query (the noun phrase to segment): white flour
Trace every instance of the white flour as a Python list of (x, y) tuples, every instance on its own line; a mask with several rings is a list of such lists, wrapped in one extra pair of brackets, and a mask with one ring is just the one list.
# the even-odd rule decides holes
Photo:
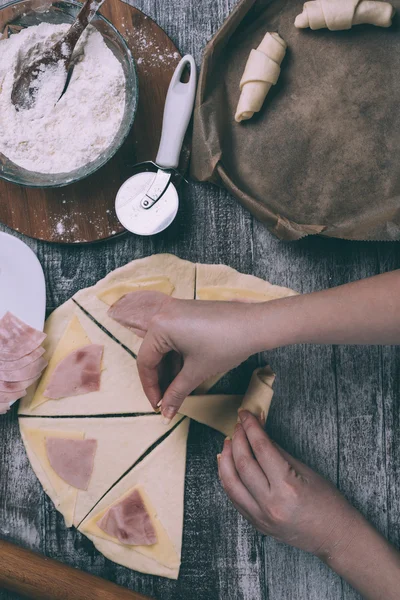
[(67, 91), (57, 103), (58, 98), (63, 88), (64, 69), (45, 70), (41, 78), (34, 109), (17, 111), (11, 101), (11, 93), (19, 57), (28, 58), (30, 63), (47, 48), (51, 47), (68, 29), (68, 24), (54, 25), (43, 23), (37, 26), (30, 27), (0, 42), (0, 152), (18, 165), (28, 170), (43, 173), (67, 173), (85, 165), (94, 160), (110, 146), (120, 126), (124, 114), (126, 81), (121, 64), (104, 42), (102, 35), (90, 26), (77, 46), (75, 66)]

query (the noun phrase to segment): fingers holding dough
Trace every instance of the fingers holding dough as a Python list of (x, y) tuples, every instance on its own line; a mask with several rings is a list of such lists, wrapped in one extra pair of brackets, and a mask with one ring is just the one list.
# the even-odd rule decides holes
[(238, 122), (249, 119), (260, 110), (271, 87), (277, 83), (280, 73), (280, 66), (285, 55), (287, 46), (285, 41), (276, 33), (267, 33), (264, 37), (258, 48), (251, 51), (240, 83), (241, 94), (234, 119)]

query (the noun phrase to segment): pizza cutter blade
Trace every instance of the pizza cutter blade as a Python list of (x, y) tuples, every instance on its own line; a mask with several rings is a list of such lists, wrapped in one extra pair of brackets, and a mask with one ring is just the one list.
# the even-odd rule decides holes
[[(118, 219), (127, 230), (138, 235), (147, 236), (156, 234), (167, 228), (174, 220), (179, 207), (179, 198), (176, 186), (177, 179), (181, 177), (177, 169), (184, 139), (193, 111), (196, 89), (196, 66), (192, 56), (187, 55), (182, 58), (175, 71), (168, 90), (164, 111), (161, 139), (155, 163), (151, 162), (141, 163), (135, 167), (140, 171), (124, 183), (117, 194), (115, 206)], [(189, 80), (184, 83), (181, 78), (188, 67), (190, 71)]]

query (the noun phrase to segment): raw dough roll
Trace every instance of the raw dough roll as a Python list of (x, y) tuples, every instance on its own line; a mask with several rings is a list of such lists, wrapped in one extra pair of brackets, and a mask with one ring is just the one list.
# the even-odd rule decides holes
[(364, 24), (369, 24), (384, 27), (390, 27), (395, 10), (391, 4), (387, 2), (372, 0), (312, 0), (304, 4), (303, 12), (296, 17), (295, 24), (297, 28), (310, 28), (315, 30), (327, 27), (330, 31), (351, 29), (353, 25)]
[(236, 112), (235, 119), (238, 122), (249, 119), (260, 110), (267, 95), (272, 85), (277, 83), (280, 73), (280, 66), (285, 55), (287, 46), (285, 41), (280, 37), (278, 33), (267, 33), (256, 50), (251, 50), (240, 84), (241, 94)]
[(262, 368), (258, 368), (254, 371), (249, 385), (239, 410), (247, 410), (259, 419), (263, 423), (265, 423), (267, 418), (271, 402), (273, 395), (273, 391), (272, 387), (276, 376), (268, 365)]

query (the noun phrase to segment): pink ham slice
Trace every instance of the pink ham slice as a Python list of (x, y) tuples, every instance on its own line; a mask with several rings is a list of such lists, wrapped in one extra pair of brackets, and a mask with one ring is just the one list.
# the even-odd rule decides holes
[(95, 456), (97, 448), (97, 440), (93, 439), (88, 439), (84, 440), (63, 438), (56, 438), (48, 437), (45, 441), (47, 455), (50, 463), (55, 472), (67, 483), (76, 488), (87, 491), (93, 470)]
[(79, 395), (100, 390), (101, 366), (101, 362), (103, 351), (103, 346), (94, 344), (91, 344), (80, 348), (72, 352), (58, 364), (53, 373), (44, 394), (45, 397), (52, 399), (57, 399)]
[(17, 382), (29, 379), (40, 376), (44, 369), (47, 365), (47, 361), (43, 358), (39, 358), (38, 360), (26, 366), (15, 370), (0, 370), (0, 380), (6, 382)]
[(26, 390), (22, 390), (22, 391), (6, 393), (0, 392), (0, 409), (2, 404), (7, 404), (12, 403), (24, 396), (26, 394)]
[[(141, 312), (138, 308), (137, 301), (137, 292), (129, 292), (114, 303), (108, 310), (108, 315), (113, 319), (123, 326), (134, 331), (136, 334), (140, 335), (141, 331), (140, 322), (140, 317), (138, 318)], [(133, 311), (133, 304), (135, 309)]]
[(0, 393), (21, 392), (21, 393), (33, 384), (39, 377), (35, 377), (31, 379), (18, 382), (5, 382), (0, 380)]
[(141, 496), (139, 490), (133, 490), (130, 494), (118, 503), (112, 506), (97, 523), (97, 526), (107, 534), (119, 540), (120, 544), (131, 545), (154, 545), (157, 541), (157, 535)]
[(17, 360), (29, 354), (38, 348), (46, 338), (45, 334), (31, 327), (14, 315), (8, 312), (0, 320), (0, 360), (11, 361)]
[(38, 360), (45, 353), (45, 349), (41, 346), (29, 354), (19, 359), (14, 361), (0, 360), (0, 371), (3, 370), (5, 371), (21, 369), (25, 367)]

